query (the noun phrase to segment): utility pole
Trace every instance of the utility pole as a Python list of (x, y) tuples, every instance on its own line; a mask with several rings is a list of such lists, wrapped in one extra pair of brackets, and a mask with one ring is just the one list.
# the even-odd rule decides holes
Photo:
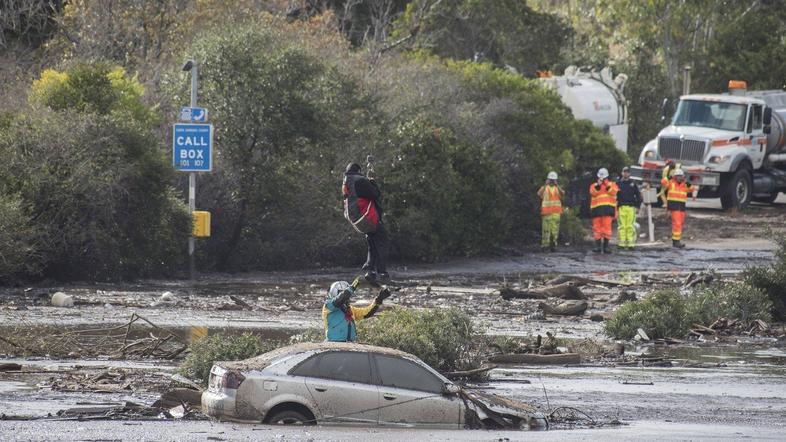
[[(193, 108), (197, 107), (198, 74), (197, 69), (197, 64), (195, 60), (189, 59), (183, 66), (183, 71), (191, 71), (191, 83), (190, 106)], [(189, 215), (193, 221), (193, 213), (196, 207), (195, 203), (196, 187), (196, 175), (193, 171), (189, 173)], [(189, 278), (193, 281), (195, 274), (195, 262), (194, 258), (195, 244), (195, 238), (192, 230), (188, 242), (189, 268)]]

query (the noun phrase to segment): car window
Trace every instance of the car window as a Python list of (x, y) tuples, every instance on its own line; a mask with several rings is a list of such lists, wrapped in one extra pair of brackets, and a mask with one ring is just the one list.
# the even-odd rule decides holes
[(308, 359), (290, 371), (291, 375), (311, 377), (350, 382), (371, 384), (371, 372), (368, 354), (364, 352), (327, 352), (318, 354)]
[(381, 385), (391, 387), (438, 393), (442, 392), (443, 386), (443, 381), (432, 373), (414, 362), (404, 359), (395, 357), (380, 355), (374, 355), (380, 379)]

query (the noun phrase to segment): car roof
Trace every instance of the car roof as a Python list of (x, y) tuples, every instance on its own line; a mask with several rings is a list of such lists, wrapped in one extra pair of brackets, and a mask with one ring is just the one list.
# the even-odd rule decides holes
[(313, 352), (317, 353), (327, 351), (350, 351), (367, 352), (386, 355), (402, 357), (415, 360), (419, 359), (408, 353), (403, 352), (399, 350), (389, 348), (349, 342), (326, 342), (315, 343), (300, 343), (282, 347), (255, 357), (240, 361), (224, 361), (216, 363), (225, 368), (243, 370), (260, 370), (268, 366), (275, 360), (284, 357), (309, 352)]

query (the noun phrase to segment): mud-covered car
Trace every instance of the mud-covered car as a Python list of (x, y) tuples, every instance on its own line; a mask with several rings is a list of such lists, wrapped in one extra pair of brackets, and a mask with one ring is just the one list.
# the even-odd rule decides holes
[(279, 424), (338, 424), (410, 426), (450, 428), (529, 428), (546, 426), (545, 418), (532, 406), (490, 394), (459, 387), (414, 356), (397, 350), (360, 344), (324, 342), (291, 345), (244, 361), (215, 363), (211, 370), (208, 390), (202, 394), (202, 409), (206, 415), (225, 420)]

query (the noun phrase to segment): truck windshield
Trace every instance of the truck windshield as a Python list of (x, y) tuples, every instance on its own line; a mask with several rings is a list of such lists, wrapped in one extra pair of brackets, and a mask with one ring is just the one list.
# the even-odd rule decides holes
[(692, 126), (707, 127), (731, 131), (743, 131), (745, 123), (747, 105), (730, 103), (694, 100), (681, 100), (671, 124), (678, 126)]

